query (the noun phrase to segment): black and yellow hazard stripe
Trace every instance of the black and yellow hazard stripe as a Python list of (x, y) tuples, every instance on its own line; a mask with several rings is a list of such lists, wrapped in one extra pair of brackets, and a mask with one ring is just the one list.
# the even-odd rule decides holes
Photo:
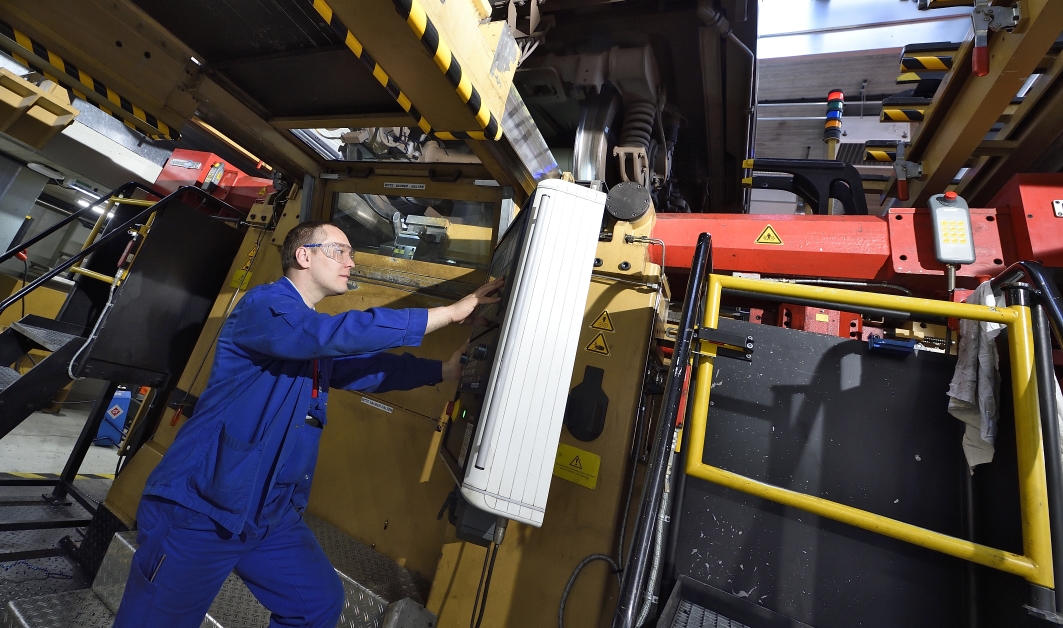
[(947, 71), (951, 69), (953, 57), (950, 55), (916, 55), (912, 56), (902, 56), (900, 60), (900, 68), (902, 72), (935, 71)]
[(486, 135), (481, 131), (437, 131), (414, 106), (411, 101), (388, 74), (364, 48), (362, 44), (335, 14), (325, 0), (312, 0), (313, 7), (337, 34), (360, 61), (369, 69), (373, 76), (381, 85), (412, 118), (424, 133), (443, 140), (465, 140), (469, 139), (484, 140)]
[(501, 127), (479, 92), (454, 56), (450, 47), (441, 37), (436, 27), (428, 17), (419, 0), (393, 0), (396, 9), (401, 17), (406, 21), (433, 59), (437, 66), (445, 75), (462, 101), (466, 103), (487, 138), (497, 140), (503, 136)]
[(941, 81), (945, 76), (947, 72), (922, 70), (920, 71), (906, 72), (899, 75), (896, 80), (897, 84), (903, 84), (918, 83), (924, 81)]
[(891, 150), (887, 150), (879, 148), (874, 148), (866, 147), (864, 161), (889, 162), (893, 162), (896, 158), (896, 149)]
[(898, 106), (894, 107), (883, 106), (881, 110), (880, 117), (880, 122), (919, 122), (924, 120), (925, 107)]
[[(106, 113), (122, 122), (127, 126), (155, 140), (177, 140), (181, 135), (150, 113), (144, 110), (116, 92), (97, 79), (89, 75), (27, 35), (0, 19), (0, 35), (14, 43), (14, 46), (5, 46), (12, 58), (34, 71), (40, 72), (48, 79), (58, 84), (65, 84), (45, 69), (31, 62), (37, 60), (39, 65), (52, 67), (59, 73), (64, 74), (114, 106), (113, 110), (108, 106), (87, 97), (86, 94), (74, 88), (69, 88), (73, 95), (93, 104)], [(119, 109), (143, 124), (137, 124), (128, 117), (116, 113)]]

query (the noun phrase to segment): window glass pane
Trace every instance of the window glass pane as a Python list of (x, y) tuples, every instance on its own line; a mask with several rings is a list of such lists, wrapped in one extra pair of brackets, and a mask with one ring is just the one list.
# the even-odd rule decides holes
[(486, 202), (402, 196), (393, 196), (353, 193), (336, 193), (331, 221), (344, 231), (355, 250), (396, 257), (482, 269), (487, 267), (490, 260), (492, 223), (495, 204)]
[(440, 141), (429, 138), (418, 127), (378, 127), (374, 128), (341, 128), (293, 129), (292, 133), (325, 159), (332, 161), (414, 162), (425, 163), (481, 163), (463, 141)]

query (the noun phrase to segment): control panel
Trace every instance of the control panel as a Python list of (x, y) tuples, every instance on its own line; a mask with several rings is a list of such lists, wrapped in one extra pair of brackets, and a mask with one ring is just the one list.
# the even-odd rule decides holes
[(499, 302), (478, 308), (450, 420), (443, 437), (441, 455), (469, 505), (482, 511), (535, 526), (542, 526), (585, 311), (592, 269), (604, 212), (606, 194), (556, 179), (541, 181), (529, 201), (513, 221), (496, 248), (489, 270), (490, 279), (505, 278)]
[(932, 196), (929, 201), (934, 237), (936, 258), (939, 262), (950, 265), (971, 264), (976, 260), (969, 208), (963, 198), (959, 197), (955, 192), (950, 191), (945, 193)]

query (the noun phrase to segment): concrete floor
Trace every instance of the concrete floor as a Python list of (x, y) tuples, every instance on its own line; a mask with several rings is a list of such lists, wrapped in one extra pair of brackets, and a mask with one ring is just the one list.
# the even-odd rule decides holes
[[(8, 435), (0, 440), (0, 472), (57, 473), (61, 472), (87, 418), (91, 403), (68, 405), (57, 415), (42, 413), (34, 413)], [(81, 474), (113, 474), (118, 461), (116, 448), (93, 446), (89, 451), (80, 470)]]

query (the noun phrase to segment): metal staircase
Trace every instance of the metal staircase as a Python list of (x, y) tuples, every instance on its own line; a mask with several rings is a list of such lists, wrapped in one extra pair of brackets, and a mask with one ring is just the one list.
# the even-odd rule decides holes
[[(119, 384), (151, 387), (155, 394), (140, 418), (146, 429), (137, 433), (151, 435), (225, 280), (247, 228), (243, 213), (198, 188), (186, 187), (166, 196), (136, 182), (120, 187), (1, 255), (0, 262), (13, 258), (76, 219), (96, 219), (82, 250), (0, 302), (0, 313), (55, 277), (70, 272), (74, 283), (55, 319), (27, 315), (0, 333), (0, 439), (6, 436), (35, 412), (51, 404), (55, 395), (75, 378), (89, 377), (107, 382), (91, 413), (58, 479), (2, 479), (0, 486), (30, 486), (51, 489), (39, 505), (64, 504), (71, 498), (95, 518), (98, 505), (79, 492), (73, 483)], [(8, 503), (0, 501), (0, 530), (68, 529), (86, 525), (84, 519), (39, 519), (10, 522), (4, 513)], [(72, 554), (93, 572), (100, 559), (109, 531), (87, 558), (67, 539), (59, 547), (30, 549), (36, 556)], [(32, 350), (49, 353), (23, 374), (17, 367)], [(0, 553), (0, 563), (25, 555), (26, 551)], [(130, 457), (142, 443), (129, 437), (125, 446)]]
[[(348, 537), (335, 527), (311, 515), (303, 515), (340, 577), (345, 591), (345, 604), (337, 626), (343, 628), (433, 628), (437, 617), (422, 606), (429, 584), (371, 548)], [(121, 601), (135, 548), (135, 531), (115, 534), (90, 589), (10, 601), (0, 611), (0, 628), (103, 628), (111, 626)], [(235, 573), (230, 573), (202, 623), (203, 628), (250, 628), (268, 624), (270, 615)]]

